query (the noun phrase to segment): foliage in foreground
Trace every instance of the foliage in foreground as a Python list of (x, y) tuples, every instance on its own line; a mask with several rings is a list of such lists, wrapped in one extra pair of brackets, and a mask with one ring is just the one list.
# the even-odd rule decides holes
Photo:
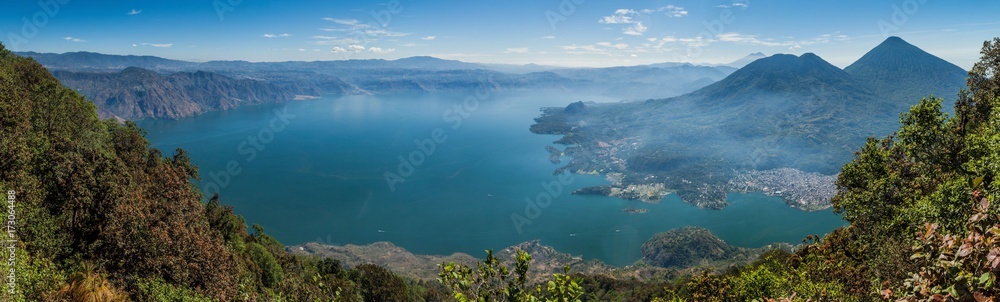
[(337, 261), (291, 255), (284, 251), (284, 246), (255, 225), (251, 232), (231, 207), (222, 205), (217, 195), (206, 201), (190, 179), (198, 179), (198, 171), (184, 150), (179, 149), (166, 158), (145, 139), (143, 130), (134, 124), (99, 119), (94, 105), (72, 90), (65, 88), (36, 61), (17, 56), (0, 46), (0, 172), (0, 192), (13, 192), (16, 223), (15, 261), (0, 264), (3, 272), (15, 271), (13, 290), (5, 277), (0, 286), (1, 301), (326, 301), (421, 301), (426, 290), (379, 267), (365, 265), (346, 270)]
[(513, 267), (513, 271), (494, 257), (492, 250), (486, 250), (487, 255), (484, 261), (476, 263), (476, 270), (460, 264), (451, 263), (441, 264), (441, 269), (438, 280), (452, 290), (454, 299), (461, 302), (482, 301), (507, 301), (530, 302), (536, 301), (559, 302), (581, 301), (580, 296), (584, 293), (580, 283), (582, 279), (569, 276), (569, 267), (564, 268), (564, 274), (554, 274), (553, 279), (542, 285), (537, 285), (533, 291), (525, 285), (531, 257), (528, 253), (520, 250), (516, 251), (516, 261)]

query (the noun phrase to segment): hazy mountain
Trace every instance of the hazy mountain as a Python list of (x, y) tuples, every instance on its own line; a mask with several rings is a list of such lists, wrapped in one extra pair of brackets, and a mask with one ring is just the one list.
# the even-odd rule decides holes
[[(378, 94), (406, 91), (439, 91), (441, 86), (454, 88), (463, 81), (452, 79), (440, 84), (428, 78), (438, 73), (465, 74), (471, 78), (491, 72), (508, 77), (508, 82), (521, 82), (527, 78), (539, 78), (534, 73), (549, 72), (541, 83), (527, 85), (537, 87), (549, 82), (558, 82), (558, 87), (577, 89), (622, 99), (645, 99), (675, 96), (695, 90), (723, 78), (736, 69), (728, 66), (698, 66), (687, 63), (662, 63), (640, 66), (597, 68), (566, 68), (537, 65), (480, 64), (422, 56), (394, 60), (372, 59), (361, 59), (321, 61), (256, 62), (240, 61), (212, 61), (201, 63), (172, 60), (148, 56), (123, 56), (81, 52), (59, 54), (27, 52), (22, 55), (33, 57), (51, 70), (116, 72), (128, 67), (138, 67), (164, 73), (183, 71), (210, 71), (236, 78), (266, 81), (280, 81), (285, 85), (305, 90), (319, 88), (321, 93)], [(414, 75), (424, 79), (413, 79)], [(390, 88), (383, 91), (380, 87)], [(570, 87), (575, 82), (578, 86)]]
[(416, 56), (391, 61), (387, 61), (391, 68), (416, 69), (435, 70), (456, 70), (479, 69), (486, 69), (486, 67), (482, 65), (474, 63), (470, 63), (454, 60), (448, 60), (427, 56)]
[[(570, 145), (565, 152), (573, 156), (571, 162), (560, 170), (623, 173), (622, 181), (617, 186), (643, 185), (653, 193), (675, 191), (684, 200), (703, 207), (720, 208), (725, 206), (726, 193), (732, 189), (732, 182), (741, 172), (788, 168), (833, 175), (868, 136), (884, 136), (895, 128), (900, 112), (917, 99), (905, 104), (879, 96), (871, 86), (808, 52), (800, 56), (780, 54), (756, 60), (719, 81), (687, 94), (671, 98), (621, 104), (591, 105), (571, 113), (561, 108), (548, 108), (532, 127), (533, 132), (565, 135), (558, 143)], [(805, 195), (825, 191), (817, 189), (821, 185), (812, 178), (781, 181), (800, 185)], [(800, 200), (787, 200), (797, 204)]]
[(295, 93), (287, 88), (282, 88), (266, 82), (246, 79), (237, 79), (210, 72), (182, 72), (166, 75), (149, 70), (131, 67), (118, 72), (110, 73), (59, 71), (53, 73), (65, 86), (75, 89), (97, 105), (99, 109), (106, 117), (108, 113), (127, 119), (158, 118), (176, 118), (194, 115), (209, 111), (229, 109), (244, 105), (281, 102), (295, 99)]
[(928, 53), (913, 45), (897, 37), (890, 37), (849, 66), (845, 68), (846, 72), (870, 86), (879, 96), (906, 106), (913, 104), (917, 100), (930, 94), (951, 101), (955, 100), (958, 91), (966, 85), (967, 71), (953, 64)]
[(815, 93), (823, 87), (836, 87), (866, 94), (872, 93), (865, 86), (840, 69), (830, 64), (814, 54), (807, 53), (799, 56), (780, 54), (755, 61), (731, 74), (724, 79), (696, 91), (685, 97), (699, 97), (710, 99), (709, 103), (714, 104), (739, 101), (743, 103), (760, 95), (770, 96), (776, 94), (787, 96), (804, 96)]
[(128, 67), (137, 67), (145, 69), (168, 71), (177, 71), (188, 68), (192, 68), (198, 65), (198, 63), (167, 59), (153, 56), (119, 55), (112, 55), (89, 52), (70, 52), (61, 54), (29, 52), (18, 52), (16, 54), (34, 59), (50, 70), (103, 70), (107, 71), (112, 70), (117, 71), (122, 70)]
[(145, 69), (131, 67), (119, 72), (57, 70), (52, 73), (67, 86), (79, 91), (97, 104), (103, 117), (120, 117), (126, 119), (159, 118), (177, 118), (195, 115), (214, 110), (224, 110), (246, 105), (287, 101), (299, 95), (310, 96), (333, 95), (376, 95), (387, 94), (468, 91), (482, 87), (489, 87), (496, 91), (519, 90), (572, 90), (589, 86), (587, 81), (568, 79), (550, 72), (510, 75), (485, 69), (469, 70), (382, 69), (356, 69), (346, 78), (306, 71), (283, 70), (251, 71), (189, 72), (163, 73)]
[[(779, 54), (755, 61), (719, 81), (689, 94), (674, 98), (649, 101), (645, 105), (637, 104), (631, 106), (645, 108), (639, 116), (651, 120), (667, 120), (680, 122), (661, 123), (674, 127), (683, 134), (662, 138), (667, 143), (674, 143), (676, 138), (682, 137), (684, 142), (705, 141), (696, 149), (707, 148), (712, 152), (699, 152), (699, 158), (711, 153), (714, 159), (729, 162), (745, 169), (776, 169), (790, 164), (795, 168), (813, 172), (833, 173), (850, 157), (851, 151), (868, 136), (885, 134), (894, 126), (899, 113), (908, 104), (899, 104), (876, 98), (871, 88), (811, 52), (799, 56)], [(656, 171), (661, 164), (654, 158), (638, 157), (633, 162), (635, 168)], [(661, 138), (651, 137), (647, 141), (658, 142)], [(750, 148), (757, 148), (758, 155), (753, 155)], [(658, 144), (653, 143), (648, 148), (654, 148)]]
[(159, 71), (199, 70), (214, 71), (225, 70), (264, 71), (287, 70), (325, 70), (348, 69), (401, 69), (446, 70), (487, 69), (483, 65), (452, 60), (447, 60), (426, 56), (409, 57), (395, 60), (373, 59), (360, 59), (325, 61), (252, 62), (244, 61), (212, 61), (201, 63), (167, 59), (153, 56), (112, 55), (88, 52), (72, 52), (60, 54), (29, 52), (22, 52), (17, 54), (33, 58), (50, 70), (112, 70), (117, 71), (129, 67), (136, 67)]
[[(652, 119), (690, 120), (677, 126), (692, 127), (695, 133), (701, 132), (708, 136), (721, 135), (738, 140), (748, 140), (744, 144), (766, 149), (773, 156), (759, 157), (747, 162), (746, 149), (725, 147), (731, 142), (721, 142), (714, 150), (720, 158), (744, 164), (753, 169), (774, 169), (790, 164), (802, 170), (833, 173), (850, 155), (850, 151), (867, 136), (883, 134), (896, 124), (895, 118), (901, 109), (893, 103), (878, 99), (871, 88), (811, 52), (799, 56), (779, 54), (755, 61), (725, 78), (689, 94), (674, 98), (647, 102), (647, 110), (641, 116)], [(636, 165), (644, 165), (641, 159)], [(803, 152), (810, 156), (800, 157)]]
[(520, 74), (536, 72), (551, 71), (568, 68), (565, 67), (542, 65), (532, 63), (520, 65), (514, 64), (481, 63), (481, 65), (488, 69), (505, 73), (514, 74)]
[(741, 68), (759, 59), (767, 57), (767, 56), (760, 52), (756, 52), (748, 55), (742, 58), (732, 62), (722, 65), (727, 66), (735, 68)]
[(552, 72), (565, 78), (583, 80), (591, 82), (601, 86), (600, 94), (608, 96), (629, 99), (649, 99), (676, 96), (693, 91), (724, 78), (735, 70), (728, 67), (701, 66), (684, 63), (658, 63), (660, 64), (633, 66), (598, 68), (569, 68), (554, 70)]

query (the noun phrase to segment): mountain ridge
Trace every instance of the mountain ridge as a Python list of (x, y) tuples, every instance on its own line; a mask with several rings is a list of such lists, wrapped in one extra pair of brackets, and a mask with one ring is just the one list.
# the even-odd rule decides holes
[(151, 70), (134, 67), (129, 67), (117, 73), (97, 73), (62, 71), (56, 71), (52, 74), (67, 86), (72, 87), (97, 105), (103, 118), (116, 117), (127, 119), (135, 119), (147, 117), (160, 118), (177, 118), (200, 114), (208, 111), (229, 109), (244, 105), (285, 102), (294, 99), (297, 93), (289, 88), (279, 87), (270, 83), (247, 79), (237, 79), (209, 72), (181, 72), (165, 75)]
[[(293, 94), (317, 97), (325, 95), (376, 95), (398, 93), (412, 93), (460, 91), (470, 91), (485, 85), (500, 91), (526, 89), (570, 90), (583, 93), (593, 93), (621, 99), (645, 99), (667, 96), (673, 96), (692, 91), (723, 78), (736, 69), (729, 67), (698, 66), (689, 64), (657, 65), (603, 68), (561, 68), (523, 73), (505, 73), (480, 64), (422, 56), (393, 60), (375, 59), (327, 61), (250, 62), (244, 61), (212, 61), (200, 63), (179, 61), (147, 56), (122, 56), (80, 52), (59, 55), (55, 54), (23, 53), (29, 56), (35, 56), (38, 61), (53, 71), (57, 77), (65, 77), (65, 84), (89, 96), (99, 107), (102, 117), (114, 117), (122, 119), (175, 118), (196, 115), (213, 110), (223, 110), (243, 105), (289, 100), (286, 93), (276, 93), (283, 97), (267, 96), (261, 100), (239, 101), (246, 97), (237, 97), (229, 102), (211, 101), (220, 104), (207, 105), (207, 101), (192, 102), (187, 99), (218, 98), (196, 92), (213, 91), (212, 87), (190, 87), (187, 93), (159, 91), (150, 98), (144, 99), (145, 109), (106, 102), (111, 94), (126, 96), (135, 94), (126, 86), (114, 85), (118, 91), (109, 91), (106, 87), (103, 95), (96, 94), (100, 89), (85, 79), (106, 79), (108, 74), (127, 75), (134, 73), (129, 67), (137, 67), (164, 75), (165, 77), (144, 76), (149, 82), (158, 79), (165, 81), (178, 72), (191, 74), (210, 72), (241, 81), (246, 80), (259, 81), (263, 86), (273, 85), (275, 90), (287, 90)], [(168, 87), (169, 83), (154, 84), (150, 82), (144, 85)], [(75, 56), (86, 56), (87, 60), (77, 61)], [(115, 100), (136, 99), (133, 97), (116, 97)]]

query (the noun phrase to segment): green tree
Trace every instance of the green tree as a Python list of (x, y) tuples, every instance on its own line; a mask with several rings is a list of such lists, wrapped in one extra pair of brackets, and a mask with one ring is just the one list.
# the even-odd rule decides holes
[(371, 264), (362, 264), (352, 269), (348, 274), (351, 280), (357, 283), (360, 289), (364, 301), (374, 302), (385, 301), (408, 301), (406, 285), (402, 278), (377, 265)]
[(523, 251), (517, 250), (515, 254), (516, 259), (512, 269), (507, 266), (494, 256), (492, 250), (486, 250), (487, 256), (482, 262), (476, 262), (476, 271), (465, 265), (450, 263), (441, 263), (438, 281), (452, 290), (453, 298), (459, 302), (476, 301), (509, 301), (513, 302), (536, 301), (580, 301), (580, 297), (584, 294), (580, 279), (568, 276), (569, 268), (564, 268), (564, 274), (554, 274), (553, 279), (545, 283), (545, 288), (538, 284), (533, 291), (526, 285), (531, 256)]

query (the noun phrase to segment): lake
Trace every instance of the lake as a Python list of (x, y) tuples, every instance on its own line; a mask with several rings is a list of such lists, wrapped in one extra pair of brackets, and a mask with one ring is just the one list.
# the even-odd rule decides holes
[[(806, 235), (826, 233), (846, 223), (831, 211), (805, 212), (786, 206), (779, 198), (755, 194), (729, 194), (730, 206), (722, 211), (698, 209), (670, 195), (657, 205), (597, 196), (576, 196), (569, 193), (578, 188), (607, 183), (601, 176), (583, 175), (551, 175), (556, 166), (548, 161), (546, 147), (559, 137), (533, 134), (527, 130), (543, 106), (564, 106), (577, 100), (605, 102), (616, 101), (597, 97), (574, 97), (565, 93), (471, 93), (331, 97), (271, 105), (252, 106), (176, 120), (150, 120), (137, 123), (148, 131), (150, 142), (169, 156), (178, 147), (186, 149), (200, 169), (199, 187), (210, 193), (219, 191), (222, 202), (231, 205), (251, 224), (257, 224), (288, 246), (311, 241), (340, 245), (389, 241), (416, 254), (449, 254), (460, 251), (481, 258), (485, 249), (500, 249), (536, 238), (562, 252), (621, 266), (631, 264), (640, 258), (640, 246), (656, 233), (687, 225), (705, 227), (730, 244), (747, 247), (757, 247), (775, 242), (799, 243)], [(630, 214), (623, 211), (626, 206), (649, 209), (647, 214)]]

